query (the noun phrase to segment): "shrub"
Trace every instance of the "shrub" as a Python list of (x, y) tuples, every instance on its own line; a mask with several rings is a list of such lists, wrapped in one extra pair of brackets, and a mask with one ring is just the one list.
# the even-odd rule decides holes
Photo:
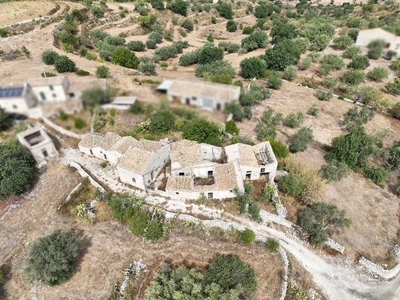
[(309, 68), (312, 62), (312, 59), (310, 57), (306, 57), (308, 58), (304, 58), (300, 63), (300, 67), (299, 65), (300, 70), (305, 70)]
[(240, 62), (240, 64), (241, 72), (243, 77), (248, 79), (249, 78), (264, 78), (266, 74), (266, 64), (264, 60), (258, 57), (252, 57), (244, 59)]
[(372, 59), (377, 59), (381, 57), (383, 52), (383, 48), (386, 46), (386, 42), (383, 40), (378, 40), (380, 39), (372, 41), (368, 44), (368, 57)]
[(279, 177), (278, 185), (279, 189), (283, 192), (290, 195), (295, 196), (296, 196), (300, 195), (303, 190), (303, 182), (300, 176), (296, 174), (292, 173), (289, 173), (289, 174), (280, 178)]
[(301, 112), (297, 112), (299, 113), (291, 113), (283, 119), (283, 124), (291, 128), (295, 128), (300, 126), (304, 121), (304, 114)]
[(237, 29), (237, 24), (236, 22), (232, 20), (228, 20), (226, 27), (226, 30), (229, 32), (235, 32)]
[(362, 71), (358, 70), (348, 70), (343, 73), (342, 80), (345, 83), (352, 85), (358, 85), (364, 81), (365, 79), (365, 75)]
[(316, 91), (316, 95), (319, 100), (323, 101), (327, 101), (331, 100), (333, 96), (332, 91), (323, 90), (321, 89), (317, 89)]
[(339, 49), (340, 50), (344, 50), (348, 47), (352, 45), (354, 42), (354, 41), (350, 36), (344, 35), (342, 36), (340, 36), (334, 39), (333, 41), (335, 48)]
[(202, 47), (199, 51), (198, 58), (198, 63), (201, 64), (205, 64), (213, 62), (220, 60), (222, 60), (224, 55), (224, 51), (220, 48), (211, 44), (212, 45), (206, 45)]
[(324, 77), (323, 82), (325, 86), (329, 89), (333, 87), (338, 83), (338, 79), (335, 77)]
[(371, 179), (374, 183), (379, 184), (380, 184), (388, 179), (389, 173), (389, 171), (385, 169), (377, 167), (374, 167), (368, 164), (366, 164), (363, 169), (363, 171), (367, 178)]
[(135, 102), (135, 103), (130, 106), (129, 111), (130, 112), (134, 114), (141, 114), (145, 112), (145, 110), (142, 103), (138, 101)]
[(235, 77), (236, 73), (235, 69), (232, 67), (230, 63), (226, 61), (219, 60), (214, 62), (201, 65), (199, 65), (195, 72), (196, 77), (213, 76), (217, 76), (221, 75), (229, 77), (229, 81), (230, 79)]
[(345, 219), (346, 210), (339, 210), (336, 205), (329, 204), (321, 202), (311, 206), (299, 211), (298, 216), (298, 225), (307, 233), (310, 243), (316, 245), (322, 245), (326, 242), (328, 237), (337, 232), (345, 227), (349, 227), (351, 224), (351, 220), (346, 218)]
[(0, 37), (2, 37), (3, 38), (8, 36), (8, 30), (5, 28), (0, 28)]
[[(237, 257), (232, 255), (228, 255), (216, 254), (206, 268), (204, 275), (204, 281), (207, 286), (213, 283), (218, 285), (222, 288), (222, 292), (225, 293), (240, 289), (238, 293), (250, 300), (252, 294), (257, 290), (256, 272), (247, 264), (242, 261)], [(220, 296), (218, 292), (216, 297)], [(232, 270), (236, 270), (233, 273)], [(229, 297), (225, 298), (229, 300)]]
[(86, 122), (80, 118), (75, 118), (74, 123), (75, 128), (77, 129), (81, 129), (85, 127), (86, 126)]
[(361, 53), (361, 49), (357, 46), (350, 46), (342, 54), (344, 58), (354, 59), (353, 58), (360, 55)]
[(330, 160), (327, 165), (322, 166), (321, 170), (324, 177), (328, 182), (338, 181), (349, 176), (350, 174), (350, 168), (345, 163), (336, 161), (337, 160)]
[(220, 131), (217, 125), (202, 118), (197, 118), (186, 124), (183, 128), (183, 132), (182, 137), (185, 139), (196, 141), (200, 143), (205, 143), (217, 146), (221, 146), (222, 142), (221, 141), (221, 136)]
[(304, 151), (306, 150), (310, 142), (312, 141), (313, 137), (313, 131), (311, 127), (303, 127), (296, 132), (296, 133), (289, 137), (289, 150), (294, 153)]
[(189, 3), (183, 0), (174, 0), (174, 1), (170, 3), (170, 8), (172, 12), (179, 14), (183, 16), (186, 16), (187, 14), (187, 9), (189, 5)]
[(89, 76), (90, 74), (90, 72), (80, 69), (75, 72), (78, 76)]
[(372, 80), (375, 81), (381, 81), (384, 79), (388, 78), (389, 72), (389, 71), (387, 68), (383, 67), (374, 67), (372, 70), (367, 73), (367, 77)]
[(287, 148), (285, 144), (284, 144), (280, 141), (273, 138), (269, 138), (268, 140), (274, 153), (277, 158), (284, 158), (288, 157), (289, 153), (289, 149)]
[(124, 67), (136, 69), (139, 64), (139, 60), (136, 56), (135, 53), (132, 52), (128, 49), (124, 47), (118, 47), (113, 51), (112, 56), (112, 60), (110, 61), (114, 64), (119, 65)]
[(10, 118), (8, 113), (4, 108), (0, 107), (0, 135), (2, 134), (1, 131), (9, 129), (13, 125), (13, 121), (12, 118)]
[(57, 74), (50, 72), (45, 72), (47, 71), (41, 73), (41, 77), (45, 77), (43, 78), (50, 77), (56, 77), (57, 75)]
[(108, 77), (109, 69), (108, 67), (104, 66), (98, 66), (96, 69), (96, 74), (97, 78), (106, 78)]
[(90, 10), (91, 10), (91, 12), (95, 18), (102, 18), (104, 16), (104, 12), (102, 10), (99, 6), (92, 6)]
[(308, 110), (306, 113), (306, 114), (314, 116), (317, 116), (319, 112), (319, 109), (314, 103)]
[(282, 86), (283, 82), (281, 78), (281, 77), (280, 73), (276, 71), (272, 71), (267, 78), (267, 86), (270, 88), (278, 90)]
[(179, 64), (182, 66), (189, 66), (198, 63), (199, 53), (198, 49), (197, 51), (195, 50), (196, 51), (189, 52), (182, 55), (181, 56), (179, 59)]
[(254, 28), (250, 26), (248, 26), (244, 28), (242, 32), (242, 34), (244, 34), (248, 35), (254, 32)]
[(155, 49), (157, 48), (157, 44), (156, 40), (148, 39), (146, 42), (146, 47), (149, 49)]
[(72, 276), (76, 269), (77, 260), (80, 254), (82, 242), (80, 238), (72, 231), (68, 230), (55, 230), (52, 234), (39, 238), (33, 242), (29, 251), (27, 265), (24, 271), (28, 279), (33, 282), (36, 281), (52, 286), (57, 285), (67, 280)]
[(351, 62), (349, 63), (347, 67), (352, 69), (363, 70), (367, 68), (370, 64), (369, 63), (368, 57), (360, 55), (358, 55), (353, 57)]
[(59, 54), (52, 50), (48, 49), (44, 51), (43, 50), (41, 57), (42, 61), (47, 65), (51, 65), (55, 64), (56, 59), (59, 57)]
[(74, 72), (76, 67), (75, 63), (66, 56), (60, 56), (55, 59), (55, 68), (59, 73), (70, 72)]
[(194, 28), (193, 23), (190, 19), (186, 19), (182, 22), (181, 26), (189, 31), (193, 31)]
[(284, 72), (282, 76), (285, 79), (290, 81), (294, 80), (297, 76), (297, 68), (293, 66), (287, 66), (284, 70)]
[(146, 47), (144, 43), (141, 41), (132, 41), (128, 43), (127, 46), (131, 51), (145, 51), (145, 47)]
[(388, 83), (385, 87), (389, 93), (395, 94), (396, 95), (400, 95), (400, 78), (394, 78), (394, 82), (392, 83)]
[(219, 12), (220, 16), (226, 19), (232, 19), (234, 13), (233, 13), (231, 4), (226, 2), (220, 2), (216, 7), (217, 11)]
[(156, 69), (156, 65), (153, 63), (141, 63), (137, 69), (145, 75), (157, 75)]
[(266, 246), (270, 251), (274, 253), (274, 252), (278, 252), (280, 246), (279, 241), (272, 238), (268, 238), (267, 243), (266, 241)]
[(230, 120), (231, 121), (226, 122), (225, 127), (225, 131), (230, 134), (234, 135), (238, 135), (240, 130), (237, 126), (234, 121)]
[(258, 48), (265, 48), (268, 42), (268, 38), (267, 34), (263, 31), (255, 31), (252, 33), (247, 37), (243, 38), (241, 42), (241, 47), (246, 50), (245, 51), (249, 52), (254, 50)]
[(83, 90), (81, 98), (84, 103), (88, 105), (94, 105), (103, 104), (109, 102), (110, 96), (108, 91), (106, 91), (101, 88), (93, 88), (91, 89)]
[(241, 234), (241, 238), (243, 243), (246, 244), (250, 244), (254, 242), (255, 238), (255, 232), (250, 229), (245, 229)]

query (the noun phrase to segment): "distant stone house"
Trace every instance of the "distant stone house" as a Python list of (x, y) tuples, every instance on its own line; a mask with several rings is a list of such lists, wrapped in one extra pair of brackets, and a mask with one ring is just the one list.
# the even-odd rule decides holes
[(170, 149), (170, 144), (161, 142), (142, 140), (144, 141), (138, 141), (135, 146), (129, 148), (124, 154), (117, 165), (117, 169), (118, 175), (121, 181), (122, 182), (141, 189), (145, 191), (157, 177), (169, 161)]
[(0, 106), (8, 112), (12, 113), (27, 114), (30, 109), (36, 106), (38, 101), (34, 94), (30, 85), (29, 84), (25, 84), (20, 86), (12, 86), (8, 87), (0, 88)]
[(91, 89), (98, 88), (103, 90), (108, 91), (108, 85), (106, 79), (89, 79), (91, 80), (80, 81), (82, 80), (77, 81), (75, 80), (70, 82), (68, 91), (68, 95), (70, 100), (81, 100), (82, 92), (86, 90)]
[(24, 146), (30, 150), (38, 165), (40, 167), (46, 164), (46, 159), (53, 157), (57, 157), (59, 154), (53, 142), (49, 136), (44, 130), (44, 129), (38, 126), (30, 128), (17, 134), (18, 141)]
[(237, 161), (239, 165), (239, 169), (242, 177), (245, 180), (256, 180), (263, 176), (268, 177), (270, 181), (273, 181), (276, 173), (277, 165), (277, 160), (269, 143), (270, 142), (264, 142), (253, 146), (239, 143), (231, 145), (225, 147), (225, 151), (227, 158), (228, 163), (230, 162)]
[(69, 97), (68, 94), (69, 85), (69, 81), (67, 76), (60, 77), (55, 77), (39, 78), (29, 79), (28, 82), (32, 89), (39, 102), (48, 103), (58, 102), (62, 102), (67, 101)]
[(398, 57), (400, 57), (400, 37), (385, 30), (381, 28), (374, 28), (372, 29), (360, 30), (358, 34), (357, 39), (355, 45), (360, 47), (365, 53), (368, 51), (368, 44), (375, 40), (382, 40), (386, 42), (386, 50), (391, 50), (396, 52)]
[(161, 85), (157, 87), (157, 90), (161, 92), (166, 92), (169, 101), (194, 106), (201, 107), (202, 109), (213, 110), (224, 110), (226, 104), (235, 101), (239, 101), (240, 91), (240, 87), (231, 85), (207, 82), (196, 80), (190, 80), (177, 79), (173, 80), (165, 80)]

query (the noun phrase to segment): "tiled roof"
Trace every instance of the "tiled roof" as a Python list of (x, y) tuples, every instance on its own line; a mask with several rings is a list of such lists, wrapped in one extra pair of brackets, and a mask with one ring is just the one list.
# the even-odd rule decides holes
[(153, 154), (153, 153), (134, 147), (130, 147), (125, 153), (120, 160), (118, 164), (118, 167), (120, 167), (138, 174), (143, 175), (145, 174), (150, 161), (151, 161)]

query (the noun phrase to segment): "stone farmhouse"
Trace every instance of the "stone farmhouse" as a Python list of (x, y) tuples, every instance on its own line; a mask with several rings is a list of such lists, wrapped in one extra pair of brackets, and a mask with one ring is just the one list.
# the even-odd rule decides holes
[(386, 46), (387, 50), (391, 50), (396, 52), (398, 57), (400, 57), (400, 37), (385, 30), (380, 28), (376, 28), (372, 29), (368, 29), (359, 31), (355, 45), (360, 47), (364, 52), (367, 52), (369, 43), (375, 40), (382, 40), (386, 42)]
[(17, 134), (17, 138), (21, 144), (30, 150), (38, 165), (40, 167), (46, 164), (46, 159), (53, 157), (57, 157), (59, 154), (53, 142), (49, 136), (44, 130), (44, 129), (39, 126), (35, 126)]
[(82, 110), (83, 106), (80, 100), (82, 91), (91, 88), (101, 88), (108, 91), (107, 83), (105, 79), (98, 79), (83, 81), (78, 80), (70, 82), (67, 76), (61, 77), (53, 77), (29, 79), (27, 83), (19, 86), (15, 86), (0, 88), (0, 107), (11, 113), (18, 113), (27, 115), (32, 118), (39, 118), (45, 115), (50, 115), (57, 112), (61, 109), (69, 113), (75, 113)]
[(224, 110), (225, 105), (230, 102), (239, 100), (240, 92), (240, 88), (241, 87), (216, 83), (205, 82), (197, 80), (192, 80), (177, 79), (173, 80), (165, 80), (161, 85), (157, 87), (157, 91), (164, 92), (166, 93), (169, 101), (193, 106), (201, 107), (202, 109), (213, 110)]
[(28, 114), (29, 110), (37, 105), (38, 101), (32, 90), (31, 86), (29, 84), (25, 84), (20, 86), (12, 86), (8, 87), (0, 88), (0, 107), (11, 113), (15, 113)]
[(268, 141), (252, 146), (241, 144), (235, 144), (223, 148), (187, 140), (181, 140), (176, 142), (160, 141), (137, 140), (132, 137), (121, 137), (114, 133), (109, 132), (104, 135), (96, 134), (86, 134), (79, 144), (79, 148), (82, 153), (110, 162), (121, 182), (143, 190), (150, 190), (155, 193), (177, 199), (196, 199), (203, 194), (207, 197), (219, 199), (235, 197), (235, 187), (240, 191), (244, 190), (243, 181), (267, 178), (271, 183), (274, 179), (277, 167), (277, 160)]

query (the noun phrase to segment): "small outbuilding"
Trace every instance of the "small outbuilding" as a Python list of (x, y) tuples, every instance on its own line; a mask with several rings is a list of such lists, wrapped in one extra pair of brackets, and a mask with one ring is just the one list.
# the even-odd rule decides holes
[(34, 94), (30, 85), (29, 84), (25, 84), (20, 86), (12, 86), (0, 88), (0, 106), (8, 112), (13, 113), (25, 114), (27, 115), (30, 109), (36, 106), (38, 101)]

